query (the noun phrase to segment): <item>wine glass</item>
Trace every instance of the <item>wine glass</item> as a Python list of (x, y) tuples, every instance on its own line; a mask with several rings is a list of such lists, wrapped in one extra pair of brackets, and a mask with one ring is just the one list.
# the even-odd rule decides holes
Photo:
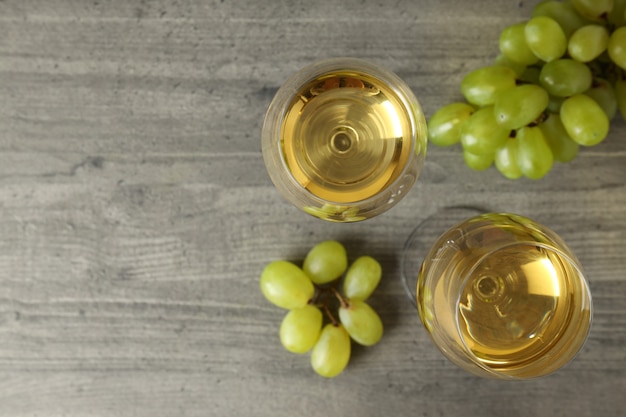
[(262, 131), (262, 149), (264, 161), (271, 180), (282, 195), (290, 202), (305, 212), (328, 221), (351, 222), (363, 220), (377, 215), (397, 204), (415, 182), (422, 168), (427, 144), (426, 122), (420, 105), (409, 87), (397, 75), (382, 67), (356, 58), (333, 58), (313, 63), (295, 73), (278, 90), (267, 110)]
[[(481, 209), (461, 207), (437, 219), (435, 223), (443, 224), (448, 219), (472, 213), (474, 215), (452, 225), (427, 249), (419, 232), (426, 230), (423, 223), (407, 240), (403, 256), (403, 279), (411, 295), (416, 302), (421, 320), (435, 344), (447, 358), (460, 367), (479, 376), (507, 379), (525, 379), (547, 375), (567, 364), (580, 350), (587, 338), (592, 318), (592, 304), (591, 295), (580, 263), (566, 244), (557, 234), (541, 224), (520, 215), (504, 213), (477, 213)], [(420, 267), (414, 264), (420, 250), (427, 250)]]

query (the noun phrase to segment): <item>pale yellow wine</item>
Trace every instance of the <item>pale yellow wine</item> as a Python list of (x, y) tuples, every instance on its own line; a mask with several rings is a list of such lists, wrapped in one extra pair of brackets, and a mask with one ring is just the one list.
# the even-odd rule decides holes
[(296, 93), (285, 114), (280, 139), (284, 159), (292, 175), (300, 185), (319, 198), (340, 203), (357, 202), (376, 195), (400, 175), (411, 154), (415, 130), (414, 121), (408, 113), (407, 105), (397, 93), (385, 83), (370, 75), (356, 71), (337, 70), (319, 77), (306, 84)]
[[(560, 358), (571, 357), (580, 347), (586, 338), (590, 317), (590, 302), (580, 271), (557, 243), (546, 238), (536, 229), (511, 221), (504, 227), (485, 224), (450, 230), (439, 242), (445, 242), (439, 251), (432, 273), (442, 274), (432, 294), (432, 305), (428, 306), (430, 300), (418, 300), (431, 310), (426, 314), (436, 318), (439, 330), (458, 343), (459, 349), (468, 348), (485, 367), (497, 372), (520, 377), (531, 377), (546, 373), (561, 365)], [(470, 233), (466, 239), (457, 239), (465, 233)]]

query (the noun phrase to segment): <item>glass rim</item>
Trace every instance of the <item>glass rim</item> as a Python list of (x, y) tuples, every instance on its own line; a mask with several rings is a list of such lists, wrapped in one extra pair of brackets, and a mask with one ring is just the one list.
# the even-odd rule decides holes
[[(276, 183), (286, 179), (289, 183), (290, 187), (307, 196), (309, 200), (315, 201), (319, 205), (329, 204), (341, 207), (356, 204), (366, 204), (376, 201), (379, 194), (402, 185), (406, 180), (405, 175), (411, 171), (420, 153), (426, 154), (426, 146), (422, 146), (418, 141), (426, 141), (425, 117), (416, 96), (406, 82), (395, 73), (382, 65), (359, 58), (351, 57), (333, 57), (318, 60), (301, 68), (290, 76), (277, 91), (267, 109), (262, 129), (262, 152), (266, 165), (270, 162), (283, 168), (279, 173), (269, 172), (271, 180)], [(321, 75), (341, 69), (374, 76), (390, 87), (401, 102), (410, 121), (411, 127), (410, 147), (406, 163), (395, 179), (387, 184), (374, 195), (365, 199), (348, 202), (335, 201), (321, 198), (311, 192), (300, 184), (290, 172), (280, 141), (275, 141), (282, 129), (282, 123), (293, 94), (302, 85)]]
[[(463, 204), (445, 207), (434, 214), (421, 220), (417, 225), (413, 227), (404, 242), (402, 247), (400, 259), (400, 277), (405, 291), (416, 308), (417, 306), (417, 297), (416, 290), (419, 271), (414, 271), (416, 275), (410, 275), (406, 264), (411, 256), (410, 252), (415, 241), (420, 236), (422, 236), (423, 228), (431, 221), (433, 216), (437, 216), (437, 214), (454, 211), (473, 213), (470, 217), (465, 217), (449, 227), (455, 227), (468, 220), (492, 212), (488, 209), (477, 205)], [(421, 267), (425, 261), (429, 250), (441, 236), (441, 235), (446, 232), (442, 231), (437, 234), (432, 236), (433, 239), (429, 246), (424, 248), (423, 254), (420, 259), (419, 263)], [(415, 289), (409, 285), (410, 276), (415, 276)]]
[[(589, 336), (593, 319), (593, 301), (588, 281), (580, 263), (576, 258), (571, 256), (559, 249), (541, 242), (533, 241), (518, 241), (503, 245), (486, 253), (479, 258), (463, 278), (460, 288), (465, 288), (472, 274), (481, 263), (490, 255), (505, 248), (522, 245), (529, 245), (536, 246), (555, 253), (566, 260), (576, 271), (578, 281), (582, 284), (581, 287), (586, 296), (589, 312), (589, 320), (584, 323), (586, 327), (586, 333), (580, 344), (569, 358), (555, 368), (548, 372), (530, 377), (523, 377), (508, 375), (500, 372), (484, 364), (472, 351), (469, 347), (464, 337), (462, 337), (460, 313), (459, 307), (462, 295), (461, 290), (454, 301), (455, 308), (454, 317), (455, 330), (462, 344), (464, 350), (472, 362), (488, 373), (501, 379), (532, 379), (547, 375), (571, 362), (579, 353)], [(554, 347), (553, 345), (548, 351)]]

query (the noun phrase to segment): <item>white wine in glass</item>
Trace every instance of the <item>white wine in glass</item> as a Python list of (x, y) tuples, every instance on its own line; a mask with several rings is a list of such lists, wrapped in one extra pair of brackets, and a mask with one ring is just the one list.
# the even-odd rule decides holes
[(263, 129), (263, 154), (269, 175), (280, 192), (291, 202), (308, 213), (326, 220), (345, 222), (363, 220), (386, 211), (400, 200), (416, 180), (423, 163), (427, 140), (425, 119), (417, 100), (407, 85), (392, 72), (364, 61), (351, 58), (336, 58), (315, 63), (294, 74), (279, 90), (269, 106)]
[(498, 213), (488, 213), (471, 218), (452, 227), (437, 240), (426, 256), (419, 273), (417, 288), (417, 303), (420, 316), (433, 341), (448, 358), (461, 367), (478, 375), (509, 379), (538, 377), (554, 372), (570, 361), (585, 343), (590, 327), (592, 314), (591, 295), (579, 262), (561, 238), (547, 228), (523, 216)]

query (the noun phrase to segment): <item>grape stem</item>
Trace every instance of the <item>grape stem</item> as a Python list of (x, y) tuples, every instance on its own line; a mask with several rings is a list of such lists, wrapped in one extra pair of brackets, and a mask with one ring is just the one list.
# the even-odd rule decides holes
[(350, 306), (349, 300), (340, 293), (336, 288), (332, 287), (331, 288), (331, 289), (334, 294), (339, 301), (340, 304), (342, 308), (349, 308)]
[(315, 286), (316, 290), (312, 298), (309, 300), (308, 304), (313, 305), (317, 305), (319, 302), (320, 304), (320, 300), (322, 293), (321, 288), (319, 288), (316, 284)]
[(323, 303), (321, 306), (324, 311), (331, 322), (333, 326), (337, 327), (339, 324), (338, 320), (336, 319), (330, 310), (327, 304)]
[(309, 302), (309, 304), (314, 305), (318, 307), (323, 310), (325, 314), (328, 318), (332, 325), (337, 326), (339, 325), (339, 321), (336, 318), (332, 313), (328, 303), (329, 302), (328, 297), (331, 290), (336, 294), (339, 292), (333, 287), (329, 287), (321, 286), (314, 284), (316, 289), (315, 294)]
[(317, 306), (325, 313), (332, 325), (337, 326), (340, 324), (336, 317), (333, 314), (328, 303), (333, 301), (330, 294), (331, 292), (338, 301), (342, 309), (343, 308), (350, 308), (350, 302), (348, 298), (341, 294), (341, 293), (334, 285), (328, 286), (322, 286), (314, 284), (316, 289), (314, 296), (309, 300), (308, 304)]

